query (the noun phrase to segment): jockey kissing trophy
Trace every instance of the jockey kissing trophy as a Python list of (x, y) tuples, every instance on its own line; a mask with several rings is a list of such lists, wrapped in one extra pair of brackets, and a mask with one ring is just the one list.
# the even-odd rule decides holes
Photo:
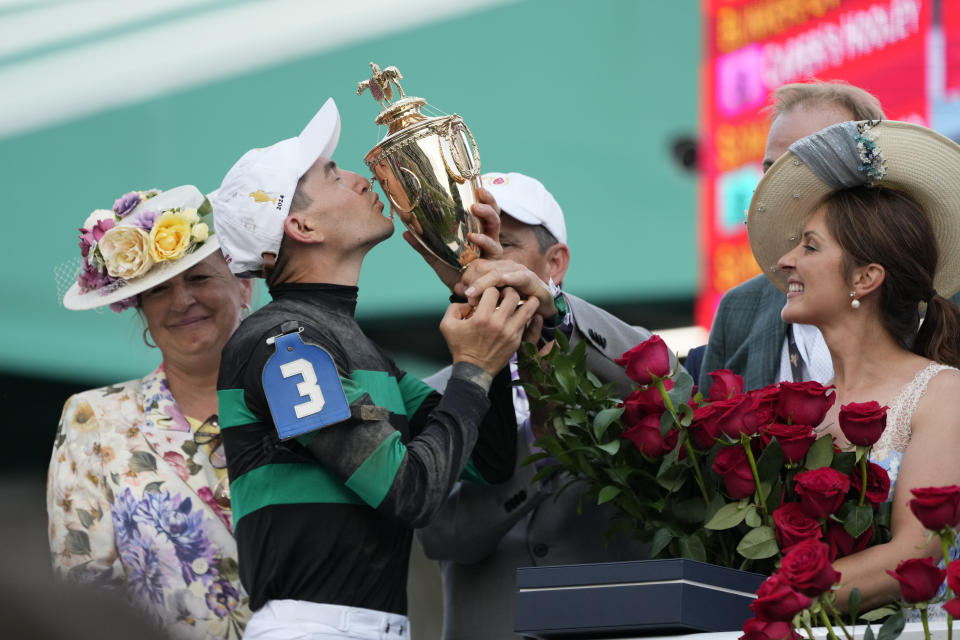
[[(382, 69), (370, 62), (374, 75), (358, 84), (358, 96), (367, 88), (383, 109), (375, 120), (378, 125), (388, 125), (388, 132), (384, 139), (366, 154), (364, 160), (382, 187), (393, 211), (397, 213), (407, 228), (429, 252), (459, 271), (479, 256), (478, 248), (467, 239), (468, 232), (481, 232), (480, 223), (469, 210), (476, 201), (474, 189), (481, 186), (479, 153), (472, 135), (461, 117), (456, 114), (438, 117), (427, 117), (419, 112), (427, 101), (418, 97), (406, 97), (399, 82), (403, 78), (398, 69), (392, 66)], [(399, 93), (397, 101), (393, 102), (395, 88)]]

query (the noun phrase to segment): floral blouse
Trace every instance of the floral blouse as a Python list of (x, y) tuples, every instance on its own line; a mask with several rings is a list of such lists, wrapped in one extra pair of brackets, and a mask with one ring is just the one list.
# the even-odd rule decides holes
[(218, 479), (205, 447), (196, 444), (189, 424), (172, 398), (162, 366), (142, 379), (87, 391), (71, 397), (64, 406), (50, 464), (47, 488), (50, 544), (55, 572), (72, 581), (125, 588), (131, 600), (143, 607), (176, 639), (240, 638), (250, 613), (238, 573), (236, 548), (229, 511), (222, 510), (214, 500), (212, 490)]

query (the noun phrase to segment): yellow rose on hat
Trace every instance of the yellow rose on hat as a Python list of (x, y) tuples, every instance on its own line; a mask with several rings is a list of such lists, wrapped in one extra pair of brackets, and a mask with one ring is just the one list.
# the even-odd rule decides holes
[(189, 219), (180, 212), (169, 211), (159, 216), (149, 234), (149, 252), (154, 261), (174, 260), (180, 258), (191, 244), (191, 224)]
[(144, 230), (136, 226), (121, 225), (109, 229), (104, 235), (99, 244), (100, 251), (109, 275), (128, 280), (142, 275), (148, 271), (154, 262), (148, 249), (150, 238)]

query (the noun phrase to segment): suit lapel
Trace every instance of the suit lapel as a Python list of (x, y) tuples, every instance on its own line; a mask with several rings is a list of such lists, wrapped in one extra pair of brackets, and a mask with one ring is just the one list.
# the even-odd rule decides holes
[(768, 283), (763, 292), (757, 320), (754, 324), (755, 331), (750, 337), (756, 348), (749, 351), (752, 361), (747, 368), (747, 378), (745, 382), (746, 389), (756, 389), (776, 382), (786, 325), (779, 315), (785, 303), (785, 296), (772, 284)]

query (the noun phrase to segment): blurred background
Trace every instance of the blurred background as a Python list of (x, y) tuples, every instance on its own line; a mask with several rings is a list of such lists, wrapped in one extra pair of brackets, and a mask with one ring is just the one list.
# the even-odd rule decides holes
[[(5, 445), (0, 448), (0, 482), (31, 529), (33, 552), (44, 552), (42, 484), (62, 402), (77, 390), (141, 376), (158, 365), (160, 353), (144, 346), (140, 322), (134, 313), (68, 312), (58, 302), (80, 262), (76, 231), (93, 209), (110, 207), (116, 197), (130, 190), (192, 184), (209, 193), (244, 150), (296, 135), (328, 96), (336, 99), (344, 126), (335, 158), (341, 166), (368, 175), (362, 157), (386, 133), (373, 122), (380, 108), (368, 95), (356, 96), (357, 82), (369, 77), (369, 62), (399, 67), (406, 93), (426, 98), (436, 112), (462, 114), (478, 143), (484, 171), (521, 171), (542, 180), (566, 213), (572, 261), (564, 287), (632, 323), (668, 332), (670, 345), (681, 353), (703, 342), (722, 291), (759, 272), (746, 243), (742, 216), (759, 175), (768, 120), (763, 108), (776, 85), (812, 78), (848, 80), (878, 95), (890, 118), (917, 120), (956, 138), (960, 130), (960, 0), (523, 0), (407, 0), (244, 0), (34, 1), (0, 0), (0, 189), (2, 193), (4, 277), (0, 278), (0, 395)], [(399, 233), (368, 255), (360, 283), (359, 322), (406, 370), (425, 376), (444, 364), (448, 354), (436, 328), (447, 302), (446, 290), (401, 238)], [(429, 576), (412, 587), (414, 626), (429, 639), (439, 618), (433, 606), (436, 585)]]

